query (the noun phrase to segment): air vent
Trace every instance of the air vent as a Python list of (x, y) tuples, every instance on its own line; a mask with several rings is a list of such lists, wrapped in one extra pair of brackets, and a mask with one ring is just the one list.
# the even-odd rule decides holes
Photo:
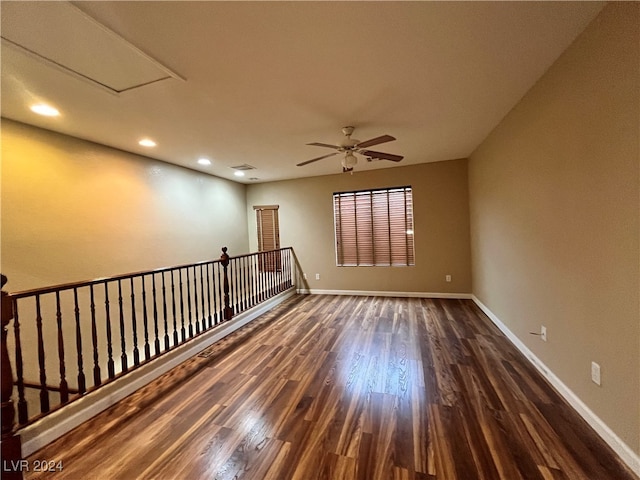
[(247, 164), (243, 164), (243, 165), (234, 166), (230, 167), (235, 170), (242, 171), (244, 171), (256, 169), (257, 168)]

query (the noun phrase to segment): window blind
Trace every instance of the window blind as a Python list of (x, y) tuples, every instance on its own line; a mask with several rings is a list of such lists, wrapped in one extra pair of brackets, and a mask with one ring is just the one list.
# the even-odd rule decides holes
[[(278, 206), (255, 206), (257, 226), (258, 246), (258, 251), (261, 252), (275, 250), (280, 248), (278, 214)], [(281, 267), (280, 254), (275, 252), (259, 257), (259, 265), (260, 271), (266, 272), (280, 271)]]
[(338, 266), (408, 266), (415, 265), (413, 226), (413, 204), (411, 187), (397, 187), (386, 189), (333, 193), (336, 242), (336, 258)]
[(272, 207), (254, 207), (256, 211), (258, 246), (258, 251), (265, 251), (274, 250), (280, 248), (279, 241), (278, 206)]

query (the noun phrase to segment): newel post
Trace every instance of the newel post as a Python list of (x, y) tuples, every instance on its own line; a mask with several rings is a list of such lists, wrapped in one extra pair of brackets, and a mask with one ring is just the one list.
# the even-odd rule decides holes
[[(0, 444), (2, 463), (2, 478), (6, 480), (17, 479), (22, 479), (23, 463), (21, 459), (21, 445), (20, 436), (14, 434), (15, 411), (12, 399), (13, 383), (13, 378), (7, 345), (7, 327), (13, 316), (13, 307), (12, 302), (8, 294), (2, 290), (1, 295), (1, 322), (2, 326), (0, 354), (1, 375), (0, 379), (1, 387), (1, 439)], [(0, 288), (4, 288), (8, 278), (0, 273), (1, 283)]]
[(233, 311), (230, 306), (229, 289), (228, 269), (229, 261), (229, 256), (227, 253), (227, 247), (222, 247), (222, 254), (220, 260), (223, 267), (223, 281), (224, 303), (224, 320), (230, 320), (233, 316)]

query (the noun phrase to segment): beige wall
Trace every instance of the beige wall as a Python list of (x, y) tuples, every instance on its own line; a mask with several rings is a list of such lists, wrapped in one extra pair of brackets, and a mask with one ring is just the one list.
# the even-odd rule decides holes
[[(562, 56), (471, 156), (469, 171), (474, 294), (598, 416), (634, 451), (640, 454), (640, 252), (639, 248), (640, 42), (640, 4), (610, 4)], [(602, 387), (590, 381), (591, 361), (601, 364)], [(548, 330), (547, 344), (527, 332), (540, 330), (542, 323)]]
[[(281, 245), (293, 247), (301, 268), (308, 276), (306, 288), (316, 289), (374, 291), (469, 293), (471, 285), (470, 278), (469, 226), (467, 184), (467, 160), (450, 161), (371, 171), (366, 171), (269, 183), (250, 185), (247, 192), (247, 209), (251, 250), (256, 250), (257, 244), (254, 205), (276, 204), (280, 206), (279, 210)], [(412, 267), (336, 267), (335, 253), (332, 194), (336, 192), (406, 185), (412, 185), (414, 198), (416, 266)], [(445, 283), (446, 274), (452, 275), (452, 283)], [(320, 273), (320, 280), (315, 280), (315, 273)]]
[(9, 278), (8, 290), (13, 291), (216, 258), (220, 255), (220, 247), (226, 245), (236, 254), (248, 252), (245, 186), (194, 171), (3, 119), (1, 134), (2, 145), (1, 214), (1, 269)]

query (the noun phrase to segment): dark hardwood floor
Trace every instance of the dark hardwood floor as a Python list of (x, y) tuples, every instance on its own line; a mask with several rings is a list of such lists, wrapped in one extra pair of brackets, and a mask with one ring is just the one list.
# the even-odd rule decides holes
[(576, 413), (566, 404), (471, 301), (368, 297), (296, 296), (30, 457), (32, 463), (35, 459), (62, 462), (62, 470), (47, 474), (31, 472), (25, 478), (88, 479), (356, 479), (369, 480), (414, 479), (469, 480), (473, 479), (620, 480), (635, 478)]

